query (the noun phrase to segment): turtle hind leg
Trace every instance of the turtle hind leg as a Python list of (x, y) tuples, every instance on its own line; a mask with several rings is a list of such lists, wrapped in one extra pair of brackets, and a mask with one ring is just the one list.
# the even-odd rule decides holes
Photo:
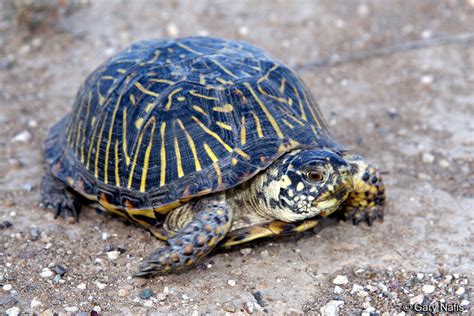
[(76, 221), (78, 221), (81, 208), (81, 203), (78, 196), (68, 190), (67, 185), (56, 178), (49, 172), (42, 176), (41, 185), (41, 193), (43, 206), (46, 208), (51, 208), (54, 210), (55, 218), (62, 216), (66, 219), (72, 218)]
[(158, 274), (159, 275), (184, 271), (193, 266), (208, 254), (224, 237), (227, 233), (230, 227), (232, 219), (232, 211), (222, 195), (217, 195), (199, 200), (193, 207), (194, 216), (187, 224), (167, 239), (167, 246), (156, 250), (140, 265), (139, 270), (134, 276), (139, 277), (147, 277)]
[(342, 206), (344, 219), (351, 221), (355, 225), (365, 221), (370, 227), (375, 220), (383, 220), (385, 200), (385, 190), (380, 173), (376, 168), (371, 165), (366, 163), (360, 156), (353, 156), (355, 159), (351, 162), (356, 166), (353, 180), (354, 184), (354, 191), (350, 193), (347, 199)]

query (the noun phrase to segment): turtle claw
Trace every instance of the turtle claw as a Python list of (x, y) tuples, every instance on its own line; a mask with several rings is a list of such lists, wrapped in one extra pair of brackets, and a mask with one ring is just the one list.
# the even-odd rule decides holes
[(372, 226), (374, 222), (378, 220), (383, 222), (383, 209), (378, 206), (374, 207), (370, 207), (363, 209), (358, 208), (354, 208), (349, 211), (345, 214), (347, 220), (351, 221), (353, 225), (357, 225), (363, 222), (366, 222), (368, 226)]
[(67, 191), (66, 185), (55, 179), (51, 175), (47, 174), (43, 178), (41, 184), (42, 203), (45, 208), (50, 208), (54, 210), (54, 218), (56, 219), (60, 216), (67, 220), (71, 219), (75, 222), (79, 222), (79, 215), (81, 208), (81, 204), (76, 196)]

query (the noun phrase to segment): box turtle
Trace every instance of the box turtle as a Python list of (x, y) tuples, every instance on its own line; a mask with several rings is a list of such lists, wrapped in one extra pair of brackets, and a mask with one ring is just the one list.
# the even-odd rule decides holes
[(360, 156), (351, 154), (332, 137), (318, 107), (308, 90), (294, 72), (265, 52), (245, 42), (206, 37), (142, 41), (115, 55), (89, 75), (76, 97), (73, 110), (49, 130), (45, 142), (45, 156), (48, 166), (42, 181), (43, 205), (55, 209), (56, 215), (73, 216), (77, 219), (82, 204), (93, 204), (145, 227), (157, 237), (166, 241), (167, 245), (154, 251), (140, 266), (137, 277), (178, 272), (194, 265), (217, 246), (231, 246), (263, 237), (277, 236), (311, 229), (322, 219), (335, 212), (356, 224), (364, 220), (369, 224), (383, 216), (384, 188), (379, 172)]

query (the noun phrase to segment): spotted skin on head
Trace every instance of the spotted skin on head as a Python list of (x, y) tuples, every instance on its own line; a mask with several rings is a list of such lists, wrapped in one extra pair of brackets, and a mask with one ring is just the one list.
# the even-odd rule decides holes
[(345, 202), (342, 206), (344, 217), (356, 225), (362, 222), (366, 222), (370, 227), (375, 220), (383, 220), (385, 197), (385, 188), (380, 173), (376, 168), (369, 164), (360, 156), (351, 155), (345, 157), (351, 164), (353, 168), (353, 173), (354, 191), (351, 192)]
[(200, 199), (193, 207), (195, 214), (191, 221), (172, 236), (167, 239), (168, 246), (160, 248), (155, 251), (140, 265), (139, 271), (134, 275), (138, 277), (147, 277), (158, 274), (159, 275), (184, 271), (194, 266), (204, 257), (222, 240), (229, 230), (232, 219), (232, 210), (227, 204), (222, 195)]

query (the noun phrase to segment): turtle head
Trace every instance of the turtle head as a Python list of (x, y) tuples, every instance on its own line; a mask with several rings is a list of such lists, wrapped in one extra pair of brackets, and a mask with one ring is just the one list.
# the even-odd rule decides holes
[[(270, 200), (271, 215), (283, 221), (293, 222), (319, 215), (326, 216), (338, 209), (341, 204), (346, 200), (349, 194), (353, 189), (353, 178), (350, 164), (338, 154), (330, 150), (314, 149), (312, 150), (299, 150), (288, 153), (271, 167), (270, 174), (277, 175), (265, 190), (273, 192), (274, 201), (273, 206)], [(273, 195), (268, 191), (268, 195)]]

